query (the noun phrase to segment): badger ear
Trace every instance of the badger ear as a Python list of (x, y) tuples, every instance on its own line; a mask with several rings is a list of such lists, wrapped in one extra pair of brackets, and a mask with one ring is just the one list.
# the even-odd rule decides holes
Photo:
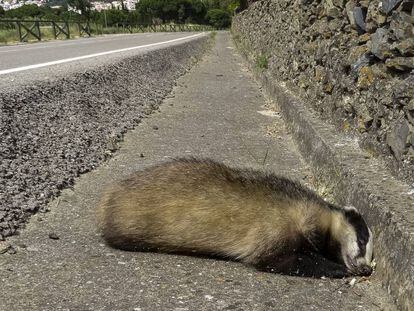
[(344, 206), (344, 210), (347, 211), (353, 211), (357, 213), (359, 213), (357, 209), (353, 206), (351, 205), (346, 205), (348, 206)]

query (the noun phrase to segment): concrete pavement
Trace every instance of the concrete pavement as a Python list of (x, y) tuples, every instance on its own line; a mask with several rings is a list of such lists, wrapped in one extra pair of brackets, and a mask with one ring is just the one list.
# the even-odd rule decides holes
[(312, 178), (280, 116), (274, 103), (265, 99), (260, 88), (253, 80), (241, 57), (236, 51), (227, 33), (219, 33), (213, 50), (189, 73), (181, 78), (172, 95), (166, 100), (159, 111), (143, 121), (136, 129), (127, 134), (121, 148), (113, 158), (104, 165), (78, 179), (73, 190), (65, 190), (62, 195), (50, 204), (51, 213), (35, 215), (20, 236), (9, 239), (14, 251), (0, 255), (0, 310), (234, 310), (394, 310), (393, 306), (375, 274), (366, 280), (361, 278), (353, 288), (348, 285), (349, 280), (311, 279), (262, 273), (234, 262), (161, 254), (123, 252), (105, 247), (95, 226), (94, 209), (104, 186), (121, 179), (136, 170), (172, 157), (187, 155), (209, 157), (223, 161), (228, 164), (266, 169), (306, 182)]

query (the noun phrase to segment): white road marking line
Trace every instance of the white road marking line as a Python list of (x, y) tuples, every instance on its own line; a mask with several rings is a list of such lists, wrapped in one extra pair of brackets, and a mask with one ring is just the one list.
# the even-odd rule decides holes
[(97, 53), (59, 60), (43, 63), (25, 66), (8, 69), (4, 70), (0, 70), (0, 75), (4, 75), (6, 74), (34, 69), (65, 63), (80, 60), (101, 56), (117, 53), (133, 50), (156, 46), (170, 43), (184, 40), (204, 35), (204, 31), (203, 33), (193, 35), (175, 39), (170, 40), (161, 42), (138, 46), (114, 50), (103, 52)]
[[(69, 46), (74, 46), (84, 44), (91, 44), (111, 41), (128, 36), (138, 37), (143, 34), (117, 34), (113, 35), (99, 37), (83, 38), (78, 38), (68, 43), (66, 41), (65, 43), (61, 41), (59, 42), (54, 41), (38, 43), (34, 43), (29, 45), (23, 44), (25, 45), (19, 45), (19, 48), (15, 48), (14, 46), (0, 46), (0, 53), (4, 53), (18, 51), (18, 52), (32, 50), (48, 48), (53, 48)], [(160, 34), (158, 33), (153, 33), (149, 35), (145, 35), (145, 37), (154, 37), (154, 34)], [(171, 32), (166, 34), (172, 34)], [(63, 44), (57, 44), (61, 42)], [(6, 49), (11, 48), (13, 49)]]
[[(50, 44), (46, 45), (39, 46), (33, 47), (23, 47), (16, 49), (4, 50), (0, 50), (0, 53), (16, 52), (20, 52), (31, 50), (43, 49), (48, 48), (53, 48), (71, 46), (86, 44), (88, 44), (97, 43), (93, 41), (89, 41), (87, 42), (68, 43), (51, 45)], [(103, 40), (99, 42), (104, 42)], [(108, 41), (110, 40), (105, 40)]]

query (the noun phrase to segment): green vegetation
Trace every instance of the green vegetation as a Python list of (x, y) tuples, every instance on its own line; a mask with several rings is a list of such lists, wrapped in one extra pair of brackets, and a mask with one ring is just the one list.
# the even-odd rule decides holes
[(205, 17), (207, 9), (204, 3), (200, 0), (141, 0), (136, 7), (139, 14), (146, 20), (158, 19), (162, 21), (162, 23), (170, 22), (183, 23), (196, 23), (201, 24), (205, 23)]
[(261, 69), (262, 70), (268, 69), (268, 56), (266, 55), (259, 55), (256, 60), (256, 64), (257, 68)]
[(225, 1), (211, 0), (204, 1), (200, 0), (141, 0), (137, 5), (137, 10), (142, 19), (148, 21), (158, 20), (163, 23), (169, 22), (182, 23), (186, 23), (209, 24), (217, 28), (227, 28), (231, 22), (231, 17), (239, 5), (239, 1), (229, 0)]
[[(52, 8), (48, 6), (43, 6), (39, 7), (34, 4), (28, 4), (13, 10), (5, 11), (0, 6), (0, 18), (32, 19), (55, 20), (86, 20), (93, 22), (107, 23), (108, 26), (116, 24), (127, 23), (143, 24), (170, 23), (184, 24), (184, 23), (217, 25), (217, 27), (228, 27), (235, 10), (241, 3), (237, 0), (140, 0), (136, 6), (136, 11), (128, 11), (124, 9), (119, 10), (115, 9), (98, 12), (91, 10), (91, 4), (89, 0), (68, 0), (67, 3), (60, 8)], [(81, 14), (67, 10), (68, 5), (80, 11)]]
[(230, 15), (227, 11), (220, 9), (213, 9), (209, 10), (206, 16), (206, 18), (209, 23), (209, 24), (218, 29), (223, 29), (229, 27), (231, 23), (231, 19)]
[[(124, 25), (150, 24), (155, 25), (168, 23), (179, 24), (193, 24), (210, 25), (218, 29), (223, 29), (229, 27), (231, 23), (231, 19), (236, 9), (245, 1), (231, 0), (141, 0), (137, 3), (135, 11), (130, 11), (123, 9), (112, 9), (98, 12), (91, 9), (91, 4), (89, 0), (67, 0), (63, 6), (59, 8), (52, 8), (48, 6), (43, 6), (39, 7), (34, 4), (30, 4), (24, 5), (16, 9), (6, 11), (0, 6), (0, 19), (14, 19), (66, 21), (88, 21), (92, 29), (92, 33), (97, 34), (127, 32)], [(4, 43), (18, 41), (18, 37), (16, 25), (10, 24), (0, 23), (0, 42)], [(43, 39), (53, 38), (53, 30), (50, 25), (44, 25), (41, 30)], [(69, 29), (72, 37), (80, 32), (76, 25), (72, 25), (73, 29)], [(80, 11), (81, 14), (72, 11), (68, 11), (68, 5)], [(139, 30), (131, 29), (132, 33)], [(29, 40), (35, 39), (29, 37)]]
[(82, 16), (83, 16), (87, 19), (89, 19), (91, 11), (91, 3), (87, 0), (67, 0), (67, 4), (75, 8), (80, 11)]
[(9, 29), (1, 30), (0, 28), (0, 42), (5, 43), (11, 42), (18, 41), (17, 34), (15, 30), (7, 30)]
[(0, 10), (0, 17), (5, 18), (18, 19), (22, 19), (27, 18), (32, 19), (34, 18), (48, 20), (65, 20), (70, 18), (71, 12), (68, 12), (66, 8), (53, 9), (47, 6), (43, 6), (39, 7), (34, 4), (27, 4), (15, 9), (6, 11), (2, 14)]

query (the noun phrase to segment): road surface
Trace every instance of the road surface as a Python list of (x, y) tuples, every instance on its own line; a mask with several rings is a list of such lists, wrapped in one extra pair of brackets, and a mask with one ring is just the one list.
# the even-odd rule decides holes
[(8, 46), (0, 47), (0, 75), (31, 69), (68, 62), (76, 61), (92, 57), (98, 57), (138, 49), (143, 49), (181, 41), (187, 38), (193, 37), (198, 34), (185, 32), (187, 33), (146, 33), (142, 34), (114, 35), (92, 38), (86, 38), (63, 41), (56, 41), (31, 44)]

